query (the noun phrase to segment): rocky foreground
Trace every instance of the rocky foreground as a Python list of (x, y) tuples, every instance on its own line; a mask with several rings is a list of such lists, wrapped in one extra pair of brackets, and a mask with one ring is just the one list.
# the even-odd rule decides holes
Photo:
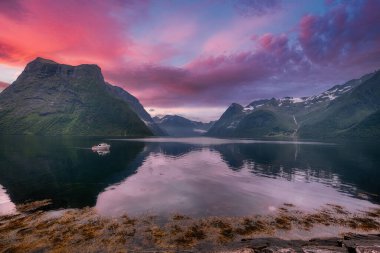
[(233, 251), (228, 252), (241, 253), (290, 253), (297, 252), (308, 253), (337, 252), (360, 253), (375, 253), (380, 252), (380, 234), (360, 235), (362, 234), (348, 234), (341, 237), (321, 238), (312, 239), (308, 241), (298, 240), (283, 240), (276, 238), (266, 238), (244, 239), (239, 246), (243, 248)]
[[(43, 211), (50, 203), (49, 199), (25, 204), (17, 206), (17, 213), (0, 216), (0, 252), (221, 252), (241, 253), (264, 252), (376, 252), (380, 252), (380, 208), (371, 209), (353, 213), (340, 206), (334, 205), (327, 205), (311, 212), (300, 211), (293, 204), (285, 203), (272, 214), (240, 217), (216, 217), (194, 218), (179, 214), (174, 214), (170, 217), (144, 216), (132, 217), (125, 215), (118, 217), (104, 217), (99, 215), (94, 208), (73, 209), (53, 211)], [(326, 239), (307, 239), (320, 235), (320, 231), (330, 231), (326, 235), (331, 235)], [(296, 238), (301, 240), (291, 240)]]

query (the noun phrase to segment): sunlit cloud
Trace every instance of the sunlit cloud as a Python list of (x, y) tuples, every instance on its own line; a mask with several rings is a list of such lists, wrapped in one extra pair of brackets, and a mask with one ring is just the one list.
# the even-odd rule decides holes
[[(69, 64), (96, 63), (101, 67), (107, 80), (124, 88), (136, 96), (146, 107), (161, 108), (178, 112), (187, 108), (222, 108), (233, 102), (245, 104), (257, 98), (308, 95), (320, 92), (333, 85), (378, 69), (380, 65), (380, 31), (377, 27), (380, 17), (377, 12), (380, 8), (380, 2), (371, 0), (314, 2), (307, 5), (302, 4), (298, 6), (277, 0), (264, 1), (250, 0), (172, 2), (166, 1), (91, 1), (90, 5), (86, 0), (50, 1), (46, 0), (32, 1), (1, 1), (0, 6), (0, 81), (11, 84), (27, 62), (38, 56)], [(295, 15), (300, 20), (294, 20)], [(209, 116), (214, 118), (220, 115)]]

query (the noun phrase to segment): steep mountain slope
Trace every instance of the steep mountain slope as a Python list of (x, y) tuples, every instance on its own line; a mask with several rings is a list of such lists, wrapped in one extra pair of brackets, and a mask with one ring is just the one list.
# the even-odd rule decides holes
[(358, 124), (341, 134), (342, 137), (353, 138), (351, 137), (370, 138), (380, 138), (380, 110), (370, 115)]
[(232, 136), (235, 130), (236, 126), (244, 116), (243, 110), (244, 108), (240, 104), (234, 103), (228, 107), (228, 108), (222, 115), (219, 120), (216, 121), (208, 131), (206, 134), (208, 135), (215, 136)]
[[(342, 85), (337, 85), (326, 91), (318, 95), (300, 98), (287, 97), (280, 99), (265, 99), (255, 101), (244, 107), (237, 104), (232, 104), (215, 124), (208, 131), (207, 135), (212, 136), (255, 137), (270, 137), (268, 136), (291, 137), (298, 136), (304, 138), (333, 138), (346, 136), (361, 132), (361, 128), (358, 124), (370, 116), (374, 117), (376, 111), (380, 109), (380, 71), (374, 73), (368, 74), (359, 79), (352, 80)], [(351, 127), (357, 129), (351, 131)], [(373, 119), (368, 122), (374, 122)]]
[(114, 86), (108, 83), (106, 83), (107, 87), (106, 88), (108, 92), (117, 98), (122, 100), (126, 102), (130, 107), (139, 117), (148, 127), (153, 133), (155, 135), (160, 136), (164, 136), (168, 134), (160, 128), (154, 121), (150, 115), (144, 108), (141, 104), (138, 99), (123, 89), (117, 86)]
[(17, 80), (0, 94), (0, 134), (27, 134), (50, 135), (85, 135), (142, 136), (153, 135), (150, 130), (126, 102), (109, 93), (99, 66), (85, 64), (77, 66), (63, 65), (50, 60), (38, 58), (28, 64)]
[(210, 129), (206, 135), (213, 136), (240, 137), (252, 137), (275, 136), (288, 136), (293, 135), (296, 125), (291, 113), (287, 114), (282, 110), (286, 107), (278, 107), (279, 101), (274, 99), (264, 100), (255, 101), (245, 107), (235, 103), (231, 105), (221, 117)]
[(319, 112), (309, 116), (302, 123), (302, 125), (299, 130), (299, 136), (305, 138), (326, 138), (344, 136), (346, 131), (348, 131), (372, 114), (380, 109), (380, 72), (378, 72), (361, 80), (360, 84), (344, 94), (329, 103), (325, 110)]
[(166, 115), (162, 118), (156, 117), (153, 118), (160, 128), (167, 132), (171, 136), (200, 136), (207, 132), (207, 130), (212, 126), (213, 122), (206, 123), (195, 121), (193, 121), (177, 115)]

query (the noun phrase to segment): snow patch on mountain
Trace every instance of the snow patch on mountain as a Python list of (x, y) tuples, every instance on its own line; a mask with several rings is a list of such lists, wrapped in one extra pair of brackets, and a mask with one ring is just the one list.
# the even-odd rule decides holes
[(243, 108), (243, 112), (247, 112), (251, 111), (255, 109), (256, 108), (252, 106), (248, 106)]
[(295, 103), (299, 103), (304, 102), (304, 99), (302, 98), (293, 98), (293, 97), (287, 100), (291, 101), (289, 102)]
[[(264, 106), (290, 107), (295, 106), (303, 106), (307, 108), (315, 104), (332, 101), (344, 94), (348, 92), (358, 85), (352, 82), (341, 85), (337, 85), (331, 88), (330, 89), (319, 94), (308, 97), (291, 97), (289, 96), (285, 97), (276, 99), (277, 98), (267, 99), (259, 99), (252, 102), (248, 105), (242, 108), (241, 112), (245, 114), (250, 114), (258, 108)], [(231, 123), (231, 125), (227, 128), (236, 128), (235, 124)], [(354, 80), (359, 84), (362, 80)]]
[(251, 106), (253, 105), (249, 105), (245, 107), (244, 107), (242, 111), (246, 113), (252, 112), (254, 110), (264, 105), (265, 104), (257, 104), (259, 105)]
[(321, 93), (322, 94), (312, 96), (306, 99), (307, 104), (308, 103), (312, 102), (313, 103), (317, 103), (329, 100), (330, 101), (334, 100), (340, 96), (341, 95), (349, 91), (353, 88), (351, 85), (346, 85), (348, 86), (336, 86), (326, 91)]
[(194, 128), (193, 131), (199, 133), (205, 133), (208, 131), (203, 129), (198, 129)]

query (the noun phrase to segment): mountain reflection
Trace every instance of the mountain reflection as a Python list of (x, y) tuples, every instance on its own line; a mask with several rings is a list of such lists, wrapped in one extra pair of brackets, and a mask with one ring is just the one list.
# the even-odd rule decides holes
[(130, 164), (136, 163), (136, 157), (143, 151), (144, 143), (129, 143), (126, 148), (118, 148), (117, 142), (109, 154), (102, 156), (92, 152), (90, 148), (100, 141), (90, 138), (79, 138), (15, 137), (2, 137), (0, 148), (0, 184), (4, 186), (12, 201), (16, 203), (44, 199), (53, 199), (53, 208), (94, 206), (96, 201), (96, 196), (106, 187), (117, 182), (134, 173), (138, 163), (131, 167)]
[(330, 145), (259, 142), (239, 140), (225, 140), (205, 138), (173, 139), (107, 140), (111, 145), (111, 153), (100, 156), (89, 149), (93, 145), (105, 140), (101, 138), (78, 138), (2, 137), (0, 144), (0, 183), (4, 188), (4, 193), (16, 204), (31, 200), (52, 199), (54, 204), (52, 208), (95, 206), (99, 212), (108, 215), (116, 215), (126, 212), (133, 214), (144, 212), (151, 212), (166, 215), (175, 211), (195, 216), (212, 215), (242, 215), (256, 213), (264, 213), (285, 202), (293, 203), (305, 209), (314, 208), (327, 203), (335, 203), (354, 208), (366, 207), (379, 202), (380, 187), (377, 181), (379, 177), (380, 153), (374, 144), (350, 144)]
[(231, 169), (238, 170), (243, 168), (247, 168), (258, 175), (275, 178), (280, 177), (291, 181), (300, 180), (307, 182), (320, 182), (336, 188), (340, 191), (353, 195), (358, 198), (362, 198), (369, 199), (374, 202), (379, 203), (380, 186), (377, 182), (380, 175), (378, 168), (380, 164), (380, 153), (375, 144), (369, 144), (348, 143), (336, 145), (284, 145), (268, 144), (246, 145), (227, 145), (214, 147), (222, 156), (224, 161), (228, 164)]
[[(135, 174), (120, 183), (109, 188), (99, 195), (96, 207), (102, 213), (110, 215), (117, 215), (126, 211), (132, 214), (150, 211), (164, 215), (169, 213), (178, 212), (196, 216), (211, 215), (241, 215), (267, 212), (274, 206), (278, 206), (285, 202), (289, 202), (306, 209), (317, 208), (321, 205), (328, 203), (340, 204), (349, 208), (356, 208), (372, 206), (367, 200), (374, 202), (378, 201), (376, 181), (372, 186), (361, 184), (362, 180), (367, 181), (377, 177), (376, 167), (368, 161), (374, 161), (370, 154), (373, 147), (369, 149), (351, 149), (344, 145), (303, 145), (264, 143), (249, 143), (210, 145), (204, 143), (200, 145), (190, 144), (186, 141), (173, 143), (164, 141), (160, 143), (147, 141), (147, 148), (149, 154)], [(353, 163), (352, 159), (354, 154), (365, 156)], [(357, 170), (366, 168), (366, 173), (357, 172)], [(350, 175), (351, 169), (355, 171), (354, 175)]]

